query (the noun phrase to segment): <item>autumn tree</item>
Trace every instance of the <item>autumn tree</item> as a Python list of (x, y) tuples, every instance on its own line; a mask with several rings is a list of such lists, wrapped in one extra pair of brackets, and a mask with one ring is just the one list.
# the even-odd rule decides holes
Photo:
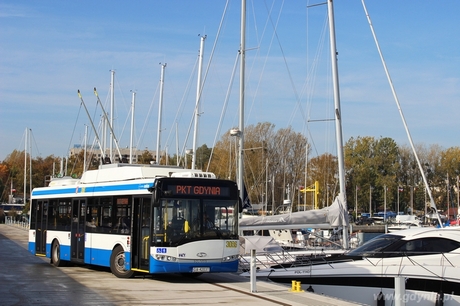
[[(459, 200), (458, 193), (460, 192), (459, 188), (460, 174), (460, 147), (452, 147), (440, 153), (440, 158), (439, 177), (444, 178), (445, 176), (445, 188), (440, 188), (445, 191), (442, 197), (446, 200), (442, 202), (446, 204), (442, 208), (449, 209), (454, 207), (458, 207), (458, 200)], [(453, 217), (453, 213), (451, 212), (448, 214)], [(456, 203), (457, 205), (453, 205)]]
[[(337, 157), (329, 153), (324, 153), (322, 155), (312, 158), (307, 165), (307, 172), (310, 179), (307, 183), (307, 187), (311, 187), (316, 180), (319, 184), (319, 199), (318, 204), (319, 208), (325, 207), (331, 204), (332, 202), (338, 194), (340, 189), (338, 179), (338, 162)], [(309, 195), (311, 200), (306, 202), (313, 206), (313, 192), (306, 194), (307, 200)]]
[(9, 169), (8, 165), (4, 162), (3, 161), (0, 165), (0, 196), (1, 194), (0, 201), (2, 202), (6, 202), (8, 193), (7, 191), (8, 189), (7, 184), (9, 176)]
[[(236, 159), (236, 144), (233, 140), (234, 138), (230, 136), (230, 132), (228, 130), (212, 149), (211, 156), (207, 166), (207, 171), (213, 172), (218, 178), (223, 179), (227, 179), (236, 180), (236, 165), (235, 167)], [(232, 143), (235, 146), (232, 149)]]
[(59, 165), (61, 159), (52, 155), (51, 155), (44, 158), (40, 157), (36, 157), (33, 161), (32, 166), (33, 167), (32, 176), (33, 180), (32, 185), (34, 187), (40, 187), (47, 186), (52, 177), (56, 177), (59, 173), (59, 167), (56, 166)]
[(86, 159), (84, 154), (85, 154), (84, 150), (82, 150), (76, 154), (72, 155), (68, 158), (67, 165), (67, 171), (66, 175), (71, 176), (77, 178), (81, 177), (84, 171), (97, 169), (101, 163), (101, 161), (94, 152), (86, 152)]
[(268, 203), (270, 197), (268, 189), (269, 173), (271, 173), (270, 161), (276, 159), (275, 152), (275, 148), (272, 142), (276, 135), (274, 131), (275, 127), (274, 125), (266, 122), (255, 125), (251, 125), (245, 128), (245, 141), (243, 150), (244, 166), (244, 181), (247, 187), (248, 193), (252, 203)]
[[(443, 211), (458, 205), (458, 178), (460, 174), (460, 147), (444, 149), (437, 145), (416, 144), (417, 159), (409, 146), (398, 146), (393, 139), (385, 137), (377, 138), (367, 136), (351, 137), (344, 145), (346, 190), (348, 207), (352, 208), (356, 202), (360, 211), (368, 212), (370, 203), (374, 212), (382, 210), (386, 200), (387, 208), (407, 212), (413, 207), (415, 211), (422, 212), (429, 201), (422, 173), (423, 171), (437, 208)], [(313, 194), (299, 194), (299, 186), (312, 186), (316, 180), (320, 183), (319, 207), (323, 207), (331, 203), (339, 191), (337, 176), (337, 157), (328, 153), (307, 160), (309, 146), (305, 136), (288, 128), (276, 130), (274, 125), (266, 122), (245, 126), (243, 151), (244, 171), (244, 181), (251, 203), (266, 203), (269, 210), (277, 210), (285, 199), (290, 199), (294, 210), (300, 208), (299, 203), (313, 207)], [(237, 180), (237, 159), (239, 140), (227, 131), (216, 144), (214, 148), (208, 148), (206, 144), (196, 149), (196, 168), (215, 173), (218, 178)], [(0, 163), (0, 188), (2, 201), (7, 201), (11, 184), (18, 192), (16, 196), (20, 198), (24, 188), (24, 170), (26, 166), (26, 176), (30, 175), (30, 156), (24, 151), (15, 150)], [(39, 157), (32, 158), (32, 188), (46, 186), (50, 179), (60, 175), (61, 158), (51, 155), (45, 158)], [(63, 164), (69, 176), (80, 177), (83, 172), (84, 152), (71, 156)], [(148, 164), (156, 158), (146, 149), (138, 158), (138, 164)], [(95, 157), (87, 156), (87, 169), (97, 169), (101, 161)], [(172, 155), (161, 161), (162, 165), (177, 165), (177, 156)], [(30, 177), (26, 182), (26, 195), (30, 191)], [(191, 167), (191, 155), (187, 155), (187, 168)], [(183, 156), (180, 165), (185, 166)]]
[(417, 161), (412, 149), (406, 146), (400, 147), (400, 169), (398, 173), (398, 178), (401, 191), (399, 195), (403, 211), (408, 212), (412, 209), (424, 212), (429, 206), (430, 199), (428, 197), (424, 180), (423, 181), (422, 170), (426, 179), (435, 203), (439, 209), (443, 201), (445, 193), (443, 192), (445, 184), (445, 180), (441, 179), (441, 160), (442, 148), (437, 145), (433, 145), (427, 146), (423, 144), (419, 144), (414, 147), (420, 164)]
[[(283, 200), (288, 198), (297, 203), (298, 187), (302, 184), (305, 167), (305, 152), (306, 140), (304, 136), (294, 132), (291, 128), (281, 129), (275, 132), (273, 124), (265, 122), (245, 127), (243, 153), (244, 163), (243, 178), (251, 203), (266, 203), (273, 211), (282, 204)], [(232, 137), (229, 130), (215, 146), (212, 155), (209, 170), (213, 172), (219, 177), (237, 180), (237, 163), (238, 141), (237, 137)]]
[(280, 187), (279, 190), (274, 189), (275, 199), (279, 199), (279, 204), (285, 199), (291, 199), (293, 207), (297, 207), (296, 203), (297, 203), (299, 188), (302, 184), (304, 180), (305, 166), (305, 158), (307, 142), (306, 138), (301, 133), (296, 133), (290, 128), (278, 130), (272, 143), (273, 147), (277, 149), (274, 150), (274, 156), (272, 169), (274, 173), (275, 184)]
[(155, 161), (155, 159), (151, 153), (146, 149), (142, 153), (138, 158), (137, 164), (150, 164), (151, 161)]
[[(5, 174), (6, 178), (5, 184), (6, 186), (3, 191), (2, 196), (3, 200), (9, 201), (9, 187), (12, 185), (17, 192), (16, 196), (23, 197), (24, 185), (24, 179), (25, 151), (14, 150), (11, 154), (9, 154), (3, 162), (4, 166), (8, 171), (8, 175)], [(29, 171), (27, 167), (26, 172), (28, 176)], [(27, 164), (29, 160), (27, 156)]]

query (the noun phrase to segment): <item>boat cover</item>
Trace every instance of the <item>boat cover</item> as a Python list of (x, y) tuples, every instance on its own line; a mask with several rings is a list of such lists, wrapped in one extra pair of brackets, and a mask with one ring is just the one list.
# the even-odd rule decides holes
[(344, 216), (345, 209), (343, 209), (344, 206), (337, 196), (332, 205), (321, 209), (295, 212), (276, 215), (262, 216), (258, 216), (240, 219), (239, 224), (239, 229), (244, 231), (247, 230), (282, 229), (322, 228), (333, 228), (342, 226), (345, 219)]

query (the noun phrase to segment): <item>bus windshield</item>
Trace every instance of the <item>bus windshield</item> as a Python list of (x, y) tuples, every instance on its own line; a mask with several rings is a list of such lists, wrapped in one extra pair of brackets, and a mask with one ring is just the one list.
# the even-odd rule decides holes
[(157, 246), (176, 246), (193, 241), (211, 239), (237, 239), (237, 225), (238, 219), (236, 214), (234, 201), (230, 200), (169, 198), (160, 200), (160, 206), (156, 208), (154, 214), (155, 222), (153, 238), (153, 244)]

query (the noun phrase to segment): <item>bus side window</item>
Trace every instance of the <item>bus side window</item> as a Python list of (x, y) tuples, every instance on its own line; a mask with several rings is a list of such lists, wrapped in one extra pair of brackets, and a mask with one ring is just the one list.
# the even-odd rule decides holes
[(71, 208), (70, 201), (66, 200), (60, 200), (58, 204), (58, 210), (57, 225), (56, 229), (61, 230), (69, 230), (70, 228), (70, 218)]
[(106, 206), (108, 207), (102, 207), (102, 221), (101, 225), (104, 227), (110, 227), (112, 226), (111, 217), (111, 211), (110, 207)]
[(102, 217), (102, 227), (111, 227), (112, 225), (110, 217)]
[(59, 216), (58, 211), (58, 205), (57, 200), (50, 200), (48, 211), (48, 227), (47, 225), (48, 230), (53, 229), (57, 229), (57, 221)]
[(98, 207), (96, 206), (89, 206), (87, 207), (86, 222), (86, 230), (91, 232), (95, 232), (97, 231), (98, 223)]
[(130, 233), (131, 226), (130, 209), (132, 207), (122, 204), (124, 205), (117, 205), (117, 210), (116, 221), (113, 227), (113, 229), (115, 233), (128, 234)]

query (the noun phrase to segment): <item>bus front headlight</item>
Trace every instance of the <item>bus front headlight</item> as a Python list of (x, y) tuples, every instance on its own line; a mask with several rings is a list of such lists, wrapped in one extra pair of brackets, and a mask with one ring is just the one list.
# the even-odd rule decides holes
[(160, 261), (164, 261), (173, 262), (177, 261), (177, 258), (176, 258), (172, 256), (168, 256), (164, 255), (156, 254), (155, 257), (156, 260)]

